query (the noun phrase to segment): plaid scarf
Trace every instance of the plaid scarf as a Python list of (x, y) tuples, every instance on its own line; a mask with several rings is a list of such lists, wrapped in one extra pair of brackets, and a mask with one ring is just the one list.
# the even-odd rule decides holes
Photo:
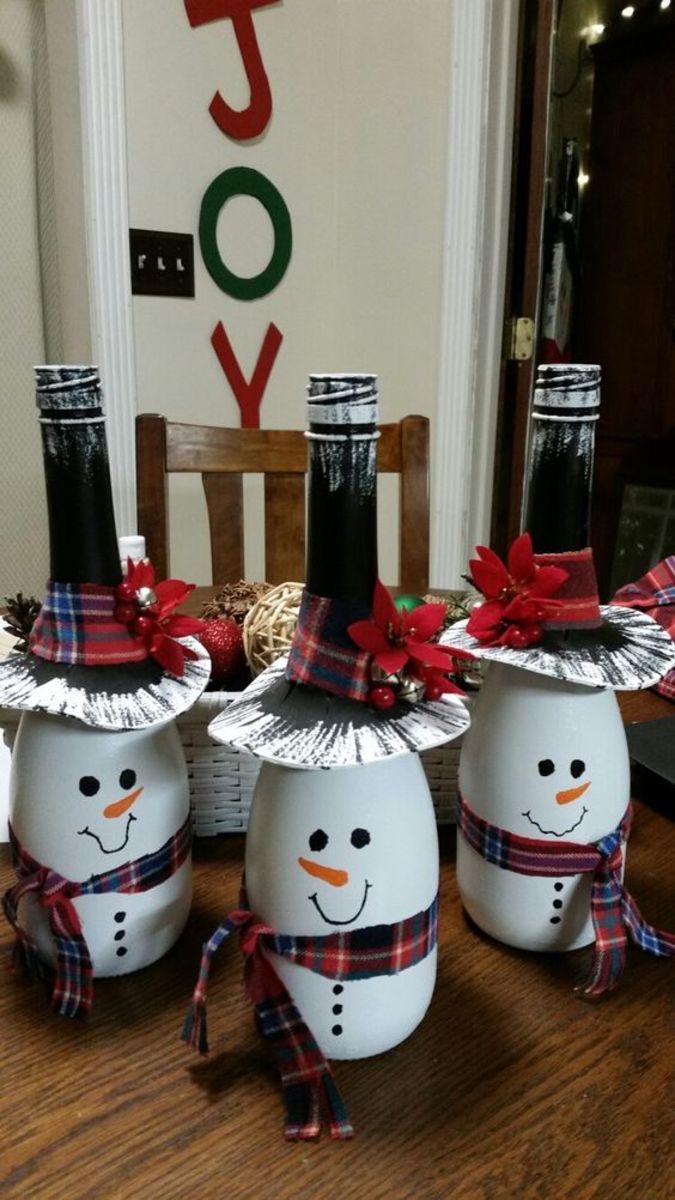
[(50, 930), (56, 944), (57, 958), (56, 976), (51, 999), (51, 1008), (61, 1015), (71, 1017), (89, 1014), (93, 1001), (93, 967), (80, 921), (73, 899), (81, 896), (106, 893), (133, 894), (150, 890), (169, 879), (187, 858), (192, 843), (189, 817), (178, 831), (156, 851), (80, 882), (71, 881), (34, 860), (20, 844), (10, 824), (9, 830), (18, 881), (3, 896), (3, 910), (16, 933), (15, 960), (21, 956), (31, 977), (41, 977), (43, 969), (36, 946), (18, 922), (18, 906), (21, 898), (30, 893), (35, 894), (43, 908), (47, 909)]
[(305, 591), (302, 598), (298, 620), (286, 668), (286, 678), (291, 682), (310, 684), (332, 694), (364, 702), (372, 684), (371, 673), (372, 654), (358, 649), (346, 631), (349, 625), (358, 620), (367, 619), (371, 614), (368, 606), (317, 596)]
[(263, 951), (268, 950), (335, 981), (351, 981), (395, 974), (424, 960), (437, 943), (438, 895), (428, 909), (400, 922), (319, 936), (294, 936), (279, 934), (249, 909), (243, 883), (239, 908), (228, 915), (203, 948), (198, 979), (183, 1028), (183, 1040), (202, 1053), (207, 1053), (206, 1013), (207, 985), (211, 960), (223, 941), (237, 931), (244, 960), (244, 988), (255, 1009), (260, 1030), (268, 1041), (280, 1075), (286, 1111), (285, 1136), (292, 1140), (317, 1137), (321, 1131), (322, 1109), (326, 1112), (330, 1136), (339, 1139), (351, 1137), (354, 1132), (329, 1066), (312, 1033)]
[(675, 935), (655, 928), (644, 921), (634, 900), (622, 883), (622, 849), (629, 835), (633, 812), (630, 803), (617, 829), (593, 845), (565, 841), (553, 842), (521, 836), (501, 829), (478, 817), (470, 808), (463, 797), (459, 794), (457, 808), (457, 823), (468, 844), (488, 862), (501, 868), (525, 875), (550, 877), (593, 872), (591, 895), (591, 914), (596, 937), (594, 955), (588, 980), (576, 990), (587, 996), (598, 996), (615, 988), (619, 982), (625, 964), (627, 929), (634, 942), (644, 950), (659, 956), (675, 956)]
[[(670, 556), (660, 562), (637, 581), (624, 586), (613, 597), (612, 604), (635, 608), (644, 612), (655, 620), (675, 639), (675, 556)], [(675, 668), (672, 668), (655, 686), (655, 690), (671, 700), (675, 700)]]
[(49, 581), (45, 597), (30, 636), (30, 649), (33, 654), (49, 661), (71, 665), (100, 666), (141, 661), (147, 658), (147, 650), (142, 640), (132, 636), (128, 626), (115, 619), (114, 612), (117, 602), (114, 588), (96, 583), (81, 583), (77, 584)]

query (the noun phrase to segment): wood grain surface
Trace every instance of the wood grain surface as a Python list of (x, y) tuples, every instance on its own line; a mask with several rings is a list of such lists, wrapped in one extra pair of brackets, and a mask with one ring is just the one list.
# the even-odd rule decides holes
[[(6, 1200), (117, 1200), (225, 1197), (285, 1200), (447, 1200), (664, 1200), (675, 1195), (675, 961), (659, 960), (632, 948), (620, 990), (600, 1003), (581, 1002), (572, 992), (589, 961), (589, 950), (554, 957), (513, 951), (481, 935), (463, 916), (454, 873), (454, 831), (442, 832), (441, 925), (438, 983), (427, 1018), (407, 1042), (377, 1059), (335, 1064), (335, 1074), (357, 1131), (353, 1142), (288, 1144), (283, 1140), (281, 1091), (241, 990), (241, 965), (235, 945), (221, 951), (214, 968), (209, 1000), (211, 1057), (201, 1060), (178, 1039), (197, 968), (201, 943), (236, 900), (244, 848), (242, 835), (196, 842), (194, 909), (177, 946), (161, 962), (127, 978), (97, 981), (94, 1015), (84, 1024), (51, 1015), (42, 986), (4, 968), (0, 974), (0, 1014), (4, 1060), (1, 1107), (0, 1194)], [(675, 804), (658, 811), (638, 799), (626, 878), (648, 921), (675, 930)], [(0, 959), (8, 966), (12, 939), (5, 922), (0, 930)], [(6, 846), (0, 854), (0, 884), (4, 890), (12, 878)]]

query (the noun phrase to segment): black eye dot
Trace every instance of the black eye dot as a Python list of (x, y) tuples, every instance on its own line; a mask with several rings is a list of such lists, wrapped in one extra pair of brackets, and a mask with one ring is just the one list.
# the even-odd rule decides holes
[(554, 762), (549, 759), (539, 760), (538, 769), (541, 776), (549, 776), (554, 772), (555, 768)]
[(355, 828), (351, 834), (351, 842), (354, 847), (361, 848), (369, 844), (371, 839), (369, 831), (362, 828)]
[(121, 772), (119, 779), (119, 783), (122, 788), (126, 790), (132, 788), (136, 781), (136, 773), (131, 769), (126, 769)]
[(79, 789), (82, 794), (88, 797), (94, 796), (100, 790), (100, 782), (95, 776), (82, 776), (79, 781)]
[(570, 769), (573, 778), (579, 778), (584, 772), (586, 768), (585, 764), (583, 760), (576, 759), (571, 762)]
[(328, 843), (328, 836), (323, 829), (317, 829), (309, 836), (309, 846), (312, 851), (322, 851)]

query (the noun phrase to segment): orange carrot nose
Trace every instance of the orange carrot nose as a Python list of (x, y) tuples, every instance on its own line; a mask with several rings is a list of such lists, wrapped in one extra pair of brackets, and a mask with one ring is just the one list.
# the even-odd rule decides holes
[(108, 805), (103, 811), (103, 816), (107, 818), (115, 818), (120, 816), (130, 808), (140, 796), (143, 790), (143, 786), (141, 786), (127, 796), (123, 797), (119, 800)]
[(555, 798), (557, 803), (561, 805), (571, 802), (581, 797), (590, 785), (590, 781), (587, 782), (577, 787), (561, 791), (557, 793)]
[(346, 885), (349, 879), (348, 872), (344, 870), (331, 868), (301, 857), (298, 860), (299, 865), (309, 874), (322, 880), (336, 887), (340, 887)]

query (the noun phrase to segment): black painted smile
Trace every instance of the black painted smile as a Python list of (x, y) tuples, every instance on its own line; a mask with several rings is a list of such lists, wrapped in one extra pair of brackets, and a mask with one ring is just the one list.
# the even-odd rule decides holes
[(124, 840), (121, 845), (115, 848), (108, 849), (104, 847), (99, 837), (87, 827), (80, 831), (78, 831), (78, 835), (86, 835), (96, 840), (103, 853), (108, 854), (112, 854), (117, 853), (125, 848), (128, 842), (131, 823), (137, 819), (133, 814), (129, 814), (127, 821), (125, 836)]
[(372, 886), (366, 879), (364, 889), (363, 900), (356, 914), (351, 918), (347, 920), (332, 920), (324, 913), (319, 904), (316, 893), (308, 897), (313, 903), (322, 919), (328, 924), (337, 926), (350, 924), (359, 918), (364, 909), (366, 903), (368, 892)]
[(552, 830), (546, 830), (536, 821), (531, 816), (529, 811), (521, 814), (532, 824), (544, 834), (551, 835), (558, 837), (562, 837), (574, 831), (580, 825), (588, 811), (587, 807), (583, 807), (582, 812), (577, 822), (573, 826), (566, 830), (560, 832)]

